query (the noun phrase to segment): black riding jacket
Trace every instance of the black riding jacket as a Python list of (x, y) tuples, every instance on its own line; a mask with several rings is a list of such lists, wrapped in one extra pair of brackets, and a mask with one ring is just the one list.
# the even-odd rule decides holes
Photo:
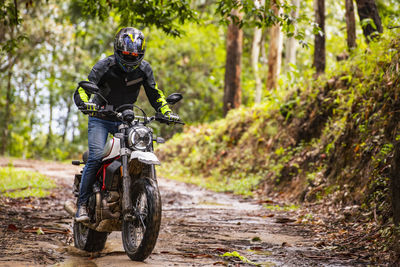
[[(123, 71), (118, 65), (113, 54), (112, 55), (96, 63), (88, 77), (89, 81), (96, 83), (100, 87), (100, 92), (107, 100), (109, 105), (113, 105), (114, 109), (124, 104), (132, 104), (136, 102), (142, 84), (146, 94), (151, 104), (156, 111), (163, 105), (166, 104), (165, 96), (161, 90), (159, 90), (155, 81), (152, 69), (150, 65), (147, 61), (143, 60), (138, 68), (133, 71), (128, 73)], [(90, 95), (87, 94), (82, 88), (78, 88), (74, 94), (74, 99), (75, 103), (78, 107), (82, 106), (85, 102), (89, 102)], [(99, 105), (104, 105), (103, 100), (95, 95), (91, 101)], [(169, 106), (165, 106), (160, 110), (164, 113), (169, 110)], [(111, 117), (101, 117), (102, 119), (111, 120), (115, 120)]]

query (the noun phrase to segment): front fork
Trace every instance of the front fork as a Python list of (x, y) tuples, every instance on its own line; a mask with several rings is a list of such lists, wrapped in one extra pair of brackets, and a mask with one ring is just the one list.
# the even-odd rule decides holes
[[(118, 134), (114, 135), (119, 138), (120, 138), (121, 150), (120, 152), (122, 164), (122, 187), (123, 191), (122, 200), (122, 212), (124, 220), (132, 220), (134, 219), (132, 214), (136, 214), (133, 205), (132, 207), (131, 190), (131, 182), (132, 180), (129, 174), (128, 165), (129, 158), (130, 154), (130, 150), (126, 146), (127, 131), (128, 127), (126, 125), (122, 124), (120, 129), (122, 129), (122, 134), (118, 135)], [(154, 165), (150, 165), (150, 172), (149, 174), (151, 179), (156, 183), (157, 183), (155, 170)], [(151, 146), (151, 152), (153, 149)]]
[(120, 140), (121, 150), (120, 152), (122, 164), (122, 187), (123, 191), (122, 198), (122, 212), (124, 220), (132, 220), (132, 213), (133, 206), (132, 208), (131, 191), (131, 178), (129, 174), (128, 168), (128, 164), (129, 150), (126, 146), (126, 142), (125, 142), (127, 137), (126, 132), (128, 127), (123, 124), (119, 127), (122, 131), (121, 135), (116, 135)]

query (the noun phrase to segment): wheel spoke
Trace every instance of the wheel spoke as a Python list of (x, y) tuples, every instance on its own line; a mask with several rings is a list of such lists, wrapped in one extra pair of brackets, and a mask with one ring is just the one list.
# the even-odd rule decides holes
[(129, 242), (131, 249), (136, 250), (140, 245), (144, 237), (144, 233), (146, 232), (146, 219), (148, 215), (147, 200), (146, 194), (142, 192), (136, 199), (134, 204), (132, 216), (136, 219), (130, 222), (125, 222), (129, 224), (128, 228)]
[(144, 230), (143, 232), (147, 231), (146, 230), (146, 226), (143, 219), (141, 215), (139, 215), (139, 218)]
[(157, 238), (160, 224), (161, 214), (161, 206), (159, 192), (157, 187), (154, 187), (150, 181), (146, 179), (140, 179), (132, 188), (132, 209), (129, 213), (133, 218), (130, 220), (123, 220), (122, 235), (124, 248), (131, 260), (139, 260), (141, 261), (148, 257), (155, 245), (155, 242)]

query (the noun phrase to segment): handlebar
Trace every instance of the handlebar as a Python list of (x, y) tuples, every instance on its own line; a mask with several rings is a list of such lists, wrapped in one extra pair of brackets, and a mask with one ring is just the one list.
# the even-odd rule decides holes
[[(136, 116), (135, 114), (135, 119), (141, 119), (145, 124), (149, 123), (153, 121), (157, 121), (161, 123), (170, 124), (176, 124), (185, 125), (185, 123), (181, 121), (174, 121), (169, 119), (159, 112), (156, 112), (155, 116), (148, 117), (146, 116)], [(121, 112), (117, 112), (117, 110), (120, 110), (122, 106), (117, 108), (114, 112), (111, 106), (105, 105), (107, 106), (100, 107), (95, 111), (90, 112), (92, 113), (96, 113), (102, 115), (109, 116), (109, 115), (113, 116), (119, 120), (123, 122), (125, 122), (122, 117), (122, 113)]]

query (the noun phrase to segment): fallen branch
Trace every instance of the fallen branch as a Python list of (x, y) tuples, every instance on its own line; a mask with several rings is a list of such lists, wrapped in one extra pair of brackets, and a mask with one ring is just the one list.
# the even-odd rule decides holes
[(31, 229), (23, 229), (20, 231), (27, 233), (38, 233), (36, 232), (40, 229), (46, 234), (68, 234), (71, 232), (67, 229), (63, 230), (59, 230), (44, 228), (39, 228), (35, 227)]

